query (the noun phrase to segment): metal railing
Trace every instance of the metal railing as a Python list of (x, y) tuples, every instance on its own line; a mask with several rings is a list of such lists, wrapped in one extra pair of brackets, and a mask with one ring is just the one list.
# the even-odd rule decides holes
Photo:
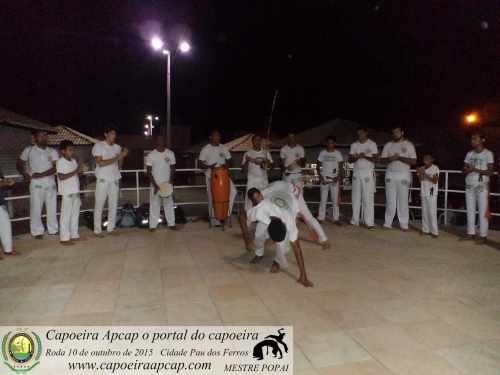
[[(465, 194), (464, 190), (449, 189), (449, 176), (452, 174), (461, 174), (461, 171), (447, 170), (442, 170), (440, 173), (440, 181), (439, 192), (444, 193), (444, 207), (438, 207), (438, 211), (444, 212), (444, 225), (448, 225), (447, 217), (449, 213), (465, 213), (467, 210), (452, 208), (448, 207), (450, 193), (457, 194)], [(121, 170), (122, 174), (135, 174), (135, 187), (121, 187), (121, 191), (136, 191), (136, 207), (141, 206), (140, 191), (150, 190), (150, 186), (140, 187), (140, 177), (145, 178), (146, 172), (142, 169), (140, 170)], [(209, 201), (195, 201), (193, 202), (175, 202), (175, 205), (181, 206), (184, 205), (207, 205)], [(206, 185), (176, 185), (174, 190), (200, 188), (206, 188)], [(25, 199), (29, 199), (31, 195), (6, 197), (7, 202)], [(203, 173), (202, 170), (194, 168), (195, 169), (177, 169), (176, 172), (188, 172)], [(29, 220), (29, 216), (10, 219), (14, 222), (19, 221)], [(353, 169), (344, 169), (344, 176), (350, 176)], [(5, 178), (23, 179), (21, 175), (10, 175)], [(419, 191), (420, 187), (413, 184), (409, 191)], [(306, 185), (305, 188), (319, 188), (321, 185)], [(83, 190), (79, 193), (94, 193), (96, 190)], [(374, 171), (378, 173), (385, 173), (386, 169), (375, 169)], [(411, 209), (421, 210), (420, 206), (409, 205)], [(320, 201), (308, 201), (305, 203), (318, 205)], [(235, 184), (236, 187), (244, 188), (247, 184)], [(303, 171), (314, 171), (314, 168), (303, 168)], [(385, 189), (385, 186), (375, 185), (376, 189)], [(241, 168), (230, 168), (230, 170), (237, 171), (241, 171)], [(491, 196), (500, 196), (500, 193), (490, 193)], [(351, 202), (342, 202), (341, 205), (351, 205)], [(87, 175), (94, 175), (93, 171), (84, 173)], [(377, 203), (374, 205), (385, 207), (385, 204)], [(90, 208), (81, 210), (81, 212), (94, 210)], [(500, 213), (492, 213), (493, 216), (500, 216)], [(342, 188), (347, 189), (347, 185), (341, 184)], [(444, 184), (441, 182), (444, 175)], [(329, 206), (333, 203), (327, 202)], [(414, 171), (416, 170), (412, 170), (412, 176)]]

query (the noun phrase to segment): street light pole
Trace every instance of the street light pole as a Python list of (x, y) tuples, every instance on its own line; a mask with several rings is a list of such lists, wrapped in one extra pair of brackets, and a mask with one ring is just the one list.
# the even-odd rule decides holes
[(170, 76), (170, 53), (171, 52), (167, 51), (167, 148), (171, 150), (171, 97)]

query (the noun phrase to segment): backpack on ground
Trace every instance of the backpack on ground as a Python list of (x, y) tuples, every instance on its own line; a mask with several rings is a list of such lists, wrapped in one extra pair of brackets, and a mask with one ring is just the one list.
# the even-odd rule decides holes
[(127, 202), (123, 207), (121, 211), (121, 218), (119, 226), (121, 228), (132, 228), (136, 227), (136, 215), (135, 210), (133, 206), (130, 202)]

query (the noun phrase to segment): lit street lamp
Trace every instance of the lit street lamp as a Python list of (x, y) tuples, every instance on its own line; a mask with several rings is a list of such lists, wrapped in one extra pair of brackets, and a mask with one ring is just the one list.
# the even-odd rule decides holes
[[(170, 77), (170, 56), (171, 54), (169, 50), (163, 49), (162, 53), (167, 55), (167, 148), (171, 149), (171, 98)], [(158, 38), (153, 38), (151, 44), (154, 49), (157, 50), (161, 49), (163, 46), (163, 42)], [(189, 44), (183, 41), (178, 48), (183, 52), (187, 52), (190, 48)]]
[[(153, 132), (153, 128), (154, 128), (152, 121), (153, 121), (153, 115), (149, 115), (145, 118), (148, 119), (150, 122), (149, 127), (146, 123), (145, 127), (148, 129), (145, 133), (145, 135), (147, 135), (152, 136)], [(157, 120), (158, 120), (158, 117), (155, 117), (154, 119)]]
[(474, 124), (478, 122), (479, 121), (479, 117), (476, 113), (472, 113), (466, 116), (465, 115), (465, 119), (468, 124)]

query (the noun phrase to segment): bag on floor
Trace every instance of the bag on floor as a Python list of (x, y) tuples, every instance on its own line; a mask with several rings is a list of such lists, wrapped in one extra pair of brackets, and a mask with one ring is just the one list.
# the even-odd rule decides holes
[(123, 207), (121, 211), (121, 218), (119, 226), (121, 228), (132, 228), (136, 227), (136, 214), (133, 205), (129, 202), (127, 202)]
[(184, 210), (179, 206), (176, 206), (175, 210), (174, 208), (175, 218), (175, 223), (183, 224), (187, 223), (187, 219), (186, 221)]

